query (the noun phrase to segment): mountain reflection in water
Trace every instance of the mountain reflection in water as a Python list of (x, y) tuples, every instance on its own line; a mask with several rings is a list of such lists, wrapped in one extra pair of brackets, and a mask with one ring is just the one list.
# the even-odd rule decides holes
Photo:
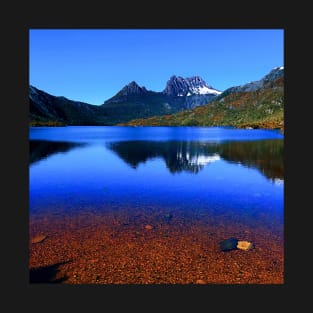
[(67, 142), (50, 141), (44, 140), (30, 140), (29, 143), (29, 150), (30, 154), (29, 159), (30, 165), (31, 165), (49, 157), (55, 154), (68, 152), (74, 148), (85, 146), (85, 143)]
[[(222, 159), (228, 162), (233, 163), (240, 164), (247, 167), (257, 169), (269, 179), (278, 182), (284, 180), (283, 155), (283, 140), (277, 139), (271, 139), (269, 140), (243, 141), (229, 141), (217, 143), (198, 141), (151, 141), (141, 140), (112, 142), (106, 143), (105, 147), (112, 151), (133, 168), (136, 169), (140, 163), (144, 163), (155, 158), (162, 158), (165, 162), (167, 168), (172, 174), (184, 171), (196, 174), (209, 164), (218, 161)], [(30, 140), (30, 163), (31, 165), (54, 154), (67, 152), (75, 148), (83, 148), (89, 144), (84, 143), (64, 142), (37, 140)]]
[(197, 173), (210, 163), (221, 159), (233, 163), (239, 163), (244, 166), (258, 169), (263, 175), (272, 180), (283, 179), (284, 175), (283, 160), (283, 141), (278, 139), (271, 140), (245, 141), (231, 141), (220, 143), (211, 143), (192, 141), (167, 141), (163, 142), (151, 141), (125, 141), (108, 143), (107, 146), (128, 164), (133, 168), (137, 168), (140, 163), (145, 163), (147, 160), (155, 158), (163, 158), (169, 171), (175, 173), (185, 171)]

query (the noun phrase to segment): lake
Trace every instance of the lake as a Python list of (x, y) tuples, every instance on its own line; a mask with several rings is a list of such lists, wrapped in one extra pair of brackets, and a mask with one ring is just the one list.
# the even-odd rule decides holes
[[(30, 235), (29, 254), (30, 282), (48, 282), (74, 284), (282, 284), (284, 275), (284, 168), (283, 159), (284, 137), (278, 131), (261, 129), (236, 129), (228, 127), (162, 127), (71, 126), (67, 127), (30, 127), (29, 138), (29, 231)], [(252, 242), (253, 246), (250, 250), (235, 249), (228, 251), (221, 251), (220, 242), (229, 238)]]

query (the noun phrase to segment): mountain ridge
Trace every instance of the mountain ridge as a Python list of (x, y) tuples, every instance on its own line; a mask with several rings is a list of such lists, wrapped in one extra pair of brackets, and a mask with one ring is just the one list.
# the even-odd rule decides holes
[(284, 67), (279, 67), (272, 70), (260, 80), (248, 83), (240, 86), (232, 87), (226, 90), (209, 103), (192, 109), (168, 115), (151, 117), (147, 119), (136, 119), (120, 125), (127, 126), (222, 126), (230, 126), (244, 128), (259, 128), (280, 129), (283, 133), (284, 127)]
[(229, 95), (236, 94), (249, 93), (265, 89), (276, 88), (273, 83), (284, 76), (284, 67), (276, 67), (267, 74), (262, 79), (239, 86), (229, 88), (224, 91), (219, 91), (208, 84), (199, 76), (193, 76), (188, 78), (172, 75), (166, 84), (165, 88), (160, 92), (149, 90), (133, 81), (126, 85), (112, 97), (107, 100), (100, 106), (78, 101), (74, 101), (61, 96), (57, 96), (51, 95), (31, 85), (29, 87), (29, 117), (31, 126), (37, 126), (46, 125), (51, 126), (74, 125), (131, 125), (133, 120), (160, 117), (185, 112), (205, 106), (208, 106), (217, 101), (222, 103)]
[(271, 82), (276, 80), (284, 75), (284, 67), (282, 66), (280, 67), (276, 67), (274, 68), (267, 74), (259, 80), (253, 81), (242, 85), (231, 87), (222, 92), (217, 99), (222, 98), (229, 94), (236, 92), (246, 92), (255, 91), (259, 89), (266, 88)]
[[(176, 112), (181, 110), (190, 109), (197, 106), (205, 104), (212, 100), (221, 93), (221, 92), (208, 85), (200, 76), (193, 76), (188, 78), (172, 75), (167, 82), (163, 91), (159, 92), (148, 90), (143, 86), (141, 87), (134, 81), (133, 81), (126, 85), (117, 93), (112, 97), (105, 101), (102, 106), (115, 103), (124, 106), (126, 102), (134, 102), (138, 104), (147, 104), (149, 101), (154, 102), (154, 98), (159, 99), (161, 105), (165, 106), (167, 110), (171, 110)], [(141, 99), (137, 98), (142, 95)]]

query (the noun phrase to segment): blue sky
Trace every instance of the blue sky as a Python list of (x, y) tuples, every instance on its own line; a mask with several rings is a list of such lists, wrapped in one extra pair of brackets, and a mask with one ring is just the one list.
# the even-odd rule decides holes
[(119, 90), (132, 81), (136, 81), (141, 86), (145, 86), (148, 90), (161, 91), (165, 88), (167, 80), (173, 75), (185, 77), (200, 76), (211, 86), (221, 91), (230, 87), (261, 79), (265, 75), (273, 68), (279, 66), (284, 66), (284, 29), (127, 29), (30, 29), (29, 34), (29, 84), (55, 96), (63, 96), (72, 100), (80, 101), (98, 105), (115, 95)]

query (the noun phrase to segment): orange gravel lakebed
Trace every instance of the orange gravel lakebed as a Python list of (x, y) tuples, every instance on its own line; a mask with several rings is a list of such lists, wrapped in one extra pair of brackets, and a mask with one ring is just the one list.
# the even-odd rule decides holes
[[(69, 213), (59, 210), (50, 210), (30, 215), (29, 226), (29, 261), (30, 283), (95, 284), (284, 284), (284, 252), (283, 221), (272, 212), (265, 212), (246, 215), (235, 210), (217, 214), (214, 209), (186, 211), (182, 209), (151, 207), (141, 208), (126, 207), (101, 210), (89, 208)], [(245, 251), (239, 249), (225, 252), (220, 249), (219, 242), (231, 237), (254, 243), (253, 249)], [(38, 242), (31, 239), (44, 235), (46, 239)]]

